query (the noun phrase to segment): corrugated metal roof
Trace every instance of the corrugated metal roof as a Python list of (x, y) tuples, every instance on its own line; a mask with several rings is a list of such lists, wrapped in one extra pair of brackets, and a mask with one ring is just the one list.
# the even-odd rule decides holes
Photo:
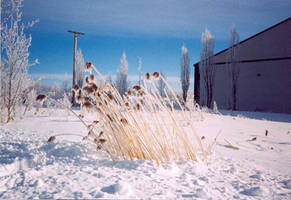
[[(239, 45), (253, 38), (258, 36), (259, 35), (272, 29), (282, 24), (287, 22), (287, 21), (291, 20), (291, 17), (290, 17), (286, 19), (266, 29), (246, 39), (238, 43), (238, 45)], [(216, 56), (218, 55), (221, 54), (229, 49), (230, 48), (227, 48), (213, 55)], [(192, 65), (195, 67), (195, 65), (197, 65), (201, 62), (198, 62)]]

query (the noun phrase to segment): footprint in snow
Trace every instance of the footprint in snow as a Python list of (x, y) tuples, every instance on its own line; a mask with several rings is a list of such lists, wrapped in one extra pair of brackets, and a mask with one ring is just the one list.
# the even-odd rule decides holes
[(248, 196), (266, 196), (268, 193), (267, 189), (263, 189), (260, 187), (251, 187), (253, 188), (246, 189), (240, 192), (240, 194), (242, 194)]
[(287, 180), (286, 180), (282, 182), (284, 188), (289, 189), (291, 190), (291, 179)]
[(119, 183), (117, 183), (101, 188), (101, 191), (109, 194), (116, 194), (130, 196), (132, 195), (132, 191), (133, 192), (131, 187), (130, 184), (123, 182)]

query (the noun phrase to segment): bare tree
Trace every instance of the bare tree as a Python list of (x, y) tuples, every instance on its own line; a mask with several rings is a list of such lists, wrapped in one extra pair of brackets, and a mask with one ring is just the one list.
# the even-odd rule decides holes
[(182, 50), (182, 54), (180, 62), (181, 66), (181, 81), (183, 97), (184, 103), (186, 103), (188, 90), (189, 89), (190, 81), (190, 64), (189, 66), (190, 60), (189, 61), (188, 51), (184, 44), (181, 49)]
[[(15, 107), (23, 102), (24, 96), (28, 89), (30, 82), (27, 71), (29, 66), (34, 65), (29, 63), (28, 59), (29, 55), (29, 51), (28, 50), (31, 44), (31, 36), (27, 37), (25, 33), (25, 29), (32, 27), (37, 21), (33, 21), (27, 24), (23, 24), (21, 18), (22, 14), (20, 10), (23, 0), (10, 0), (9, 3), (5, 4), (5, 10), (8, 10), (6, 15), (1, 27), (1, 51), (2, 61), (0, 70), (1, 72), (1, 97), (3, 106), (7, 111), (7, 122), (11, 121), (16, 112)], [(2, 9), (4, 5), (4, 4), (1, 4)], [(34, 64), (38, 63), (37, 59)]]
[(77, 85), (81, 88), (83, 87), (84, 77), (84, 68), (85, 64), (83, 55), (81, 49), (79, 48), (76, 53), (76, 79)]
[(126, 54), (124, 51), (120, 60), (120, 67), (118, 73), (116, 77), (116, 84), (115, 82), (116, 87), (120, 94), (121, 95), (125, 94), (126, 91), (128, 86), (127, 76), (128, 68), (128, 63), (126, 59)]
[(207, 107), (211, 107), (211, 105), (213, 97), (214, 77), (215, 77), (215, 67), (213, 58), (214, 44), (214, 38), (211, 34), (207, 28), (206, 29), (204, 33), (202, 33), (201, 41), (202, 43), (202, 49), (200, 55), (200, 67), (202, 78), (203, 83), (204, 81), (205, 92), (204, 96), (206, 97), (206, 103)]
[(237, 109), (237, 88), (238, 80), (240, 72), (239, 68), (237, 65), (238, 61), (239, 63), (238, 56), (238, 49), (239, 39), (239, 35), (236, 30), (235, 26), (233, 26), (230, 32), (231, 32), (231, 37), (229, 43), (229, 47), (227, 59), (229, 76), (230, 92), (231, 101), (232, 105), (232, 109), (235, 110)]

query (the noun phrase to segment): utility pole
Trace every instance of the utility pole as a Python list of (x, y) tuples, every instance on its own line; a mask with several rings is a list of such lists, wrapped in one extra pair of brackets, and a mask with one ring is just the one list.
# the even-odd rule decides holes
[[(83, 33), (70, 30), (68, 30), (68, 32), (74, 34), (74, 45), (73, 60), (73, 75), (72, 88), (76, 87), (75, 86), (76, 80), (75, 82), (76, 76), (76, 55), (77, 41), (77, 37), (78, 33), (80, 35), (86, 35)], [(72, 105), (74, 106), (76, 105), (75, 100), (75, 93), (72, 89)]]

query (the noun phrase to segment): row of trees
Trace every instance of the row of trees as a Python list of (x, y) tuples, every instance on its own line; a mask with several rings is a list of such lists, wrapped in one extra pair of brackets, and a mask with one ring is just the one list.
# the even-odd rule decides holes
[[(181, 66), (181, 75), (180, 79), (182, 87), (183, 97), (183, 101), (186, 102), (187, 100), (187, 95), (190, 84), (190, 62), (187, 49), (184, 44), (181, 49), (182, 51), (182, 55), (180, 60)], [(116, 79), (115, 86), (119, 92), (120, 94), (124, 94), (126, 91), (129, 85), (127, 80), (128, 64), (127, 60), (126, 59), (126, 54), (124, 51), (120, 60), (120, 67), (117, 74)], [(165, 96), (164, 92), (166, 87), (166, 85), (162, 80), (161, 78), (157, 83), (157, 88), (159, 91), (161, 96)], [(138, 82), (140, 86), (141, 84), (141, 75), (142, 61), (140, 57), (138, 59), (138, 63), (139, 80)], [(161, 76), (165, 79), (166, 79), (165, 75), (161, 72), (160, 71)]]
[[(200, 55), (200, 64), (199, 68), (202, 79), (201, 80), (203, 86), (205, 90), (202, 90), (201, 94), (202, 102), (203, 105), (206, 101), (206, 107), (211, 107), (213, 100), (213, 94), (215, 85), (215, 81), (216, 65), (214, 58), (214, 45), (215, 41), (213, 37), (207, 28), (202, 34), (201, 40), (202, 44), (202, 49)], [(237, 109), (237, 93), (239, 73), (240, 73), (239, 68), (237, 65), (239, 62), (238, 56), (239, 52), (238, 44), (239, 42), (239, 36), (234, 25), (231, 30), (231, 35), (229, 43), (229, 46), (226, 58), (227, 74), (227, 83), (228, 87), (227, 90), (229, 91), (228, 98), (232, 109), (235, 110)]]
[[(202, 84), (205, 90), (202, 93), (203, 100), (204, 100), (207, 107), (211, 107), (213, 100), (213, 94), (215, 81), (216, 67), (214, 56), (214, 48), (215, 42), (214, 38), (208, 29), (206, 28), (205, 32), (203, 32), (201, 37), (202, 47), (200, 55), (200, 71), (202, 78)], [(237, 63), (239, 63), (238, 57), (239, 51), (238, 45), (239, 41), (239, 36), (234, 25), (231, 30), (231, 35), (229, 43), (229, 47), (226, 59), (228, 83), (229, 101), (233, 110), (237, 110), (237, 93), (239, 73), (240, 73)], [(181, 48), (180, 69), (180, 78), (182, 89), (182, 93), (183, 101), (186, 102), (187, 100), (187, 94), (189, 89), (190, 83), (190, 61), (188, 53), (188, 50), (184, 44)], [(126, 90), (128, 86), (127, 78), (128, 64), (126, 60), (126, 55), (124, 52), (122, 55), (120, 69), (119, 69), (115, 85), (120, 93), (123, 94)], [(141, 64), (142, 66), (141, 58), (139, 58), (139, 65), (138, 69), (139, 73), (139, 84), (141, 84)], [(162, 96), (165, 87), (162, 82), (158, 84), (158, 88)]]

